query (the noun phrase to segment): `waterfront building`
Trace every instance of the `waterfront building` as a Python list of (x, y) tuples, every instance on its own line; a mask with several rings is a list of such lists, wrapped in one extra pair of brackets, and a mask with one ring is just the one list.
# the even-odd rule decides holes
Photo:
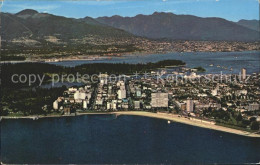
[(58, 104), (58, 100), (55, 100), (53, 103), (53, 108), (54, 110), (58, 110), (59, 108)]
[(103, 103), (103, 99), (102, 98), (98, 98), (97, 100), (96, 98), (96, 105), (102, 105)]
[(107, 102), (107, 110), (110, 110), (111, 108), (111, 103), (109, 102)]
[(74, 94), (74, 99), (77, 100), (85, 100), (86, 96), (87, 96), (85, 92), (76, 91)]
[(111, 108), (114, 110), (118, 109), (117, 108), (117, 100), (112, 100)]
[(147, 109), (151, 109), (151, 105), (144, 105), (144, 108)]
[(124, 109), (128, 109), (129, 108), (128, 104), (124, 103), (123, 105), (122, 103), (122, 108)]
[(89, 101), (85, 100), (83, 102), (83, 109), (87, 109), (88, 102)]
[(187, 110), (186, 109), (186, 104), (183, 102), (175, 101), (175, 102), (179, 108), (183, 111)]
[(246, 69), (244, 68), (242, 68), (241, 72), (242, 80), (244, 81), (246, 78)]
[(194, 103), (193, 105), (193, 100), (189, 98), (188, 97), (186, 104), (186, 111), (190, 113), (194, 112), (193, 111)]
[(66, 105), (64, 107), (64, 113), (65, 115), (69, 115), (71, 113), (71, 109), (70, 106)]
[(151, 96), (151, 106), (154, 108), (160, 107), (164, 107), (167, 108), (168, 106), (168, 93), (163, 93), (157, 92), (159, 93), (152, 93)]
[(140, 109), (140, 101), (134, 101), (134, 108), (136, 109)]

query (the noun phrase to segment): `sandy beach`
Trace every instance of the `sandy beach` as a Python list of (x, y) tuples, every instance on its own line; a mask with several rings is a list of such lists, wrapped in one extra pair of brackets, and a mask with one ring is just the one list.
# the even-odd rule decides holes
[(137, 111), (127, 111), (123, 112), (113, 112), (114, 114), (121, 115), (130, 115), (143, 116), (157, 118), (169, 120), (175, 122), (177, 122), (190, 125), (214, 130), (221, 131), (229, 133), (251, 137), (259, 137), (260, 139), (260, 134), (257, 134), (244, 131), (230, 128), (221, 126), (215, 125), (215, 123), (207, 123), (202, 121), (189, 119), (184, 117), (178, 117), (178, 115), (172, 114), (160, 113), (156, 113)]
[(192, 118), (186, 118), (175, 114), (159, 113), (161, 112), (156, 113), (140, 111), (120, 111), (118, 112), (95, 112), (77, 113), (77, 115), (59, 115), (39, 116), (33, 116), (15, 117), (1, 116), (1, 120), (4, 119), (33, 119), (44, 118), (63, 117), (71, 117), (85, 115), (93, 115), (110, 114), (114, 114), (118, 116), (123, 115), (127, 115), (142, 116), (156, 118), (168, 120), (173, 122), (177, 122), (190, 125), (208, 129), (210, 129), (225, 132), (250, 137), (256, 137), (260, 138), (260, 134), (257, 134), (244, 131), (230, 128), (222, 126), (217, 125), (213, 122), (205, 121)]

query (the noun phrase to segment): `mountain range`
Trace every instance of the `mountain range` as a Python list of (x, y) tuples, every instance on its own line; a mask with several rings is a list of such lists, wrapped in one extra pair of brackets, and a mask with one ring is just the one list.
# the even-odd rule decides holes
[(129, 38), (144, 37), (154, 39), (187, 40), (198, 40), (202, 41), (206, 40), (211, 41), (259, 41), (259, 21), (255, 20), (242, 20), (238, 22), (233, 22), (220, 18), (203, 18), (190, 15), (177, 15), (172, 13), (156, 12), (151, 15), (138, 15), (134, 17), (124, 17), (118, 16), (93, 18), (87, 17), (79, 19), (62, 17), (46, 13), (40, 13), (34, 10), (26, 9), (15, 14), (5, 13), (0, 13), (1, 21), (1, 32), (2, 40), (7, 41), (13, 41), (22, 38), (31, 39), (40, 42), (48, 42), (51, 35), (52, 41), (56, 41), (62, 43), (69, 42), (76, 39), (80, 39), (92, 37), (95, 41), (96, 38), (107, 38), (116, 40)]
[[(119, 16), (105, 17), (101, 17), (97, 18), (98, 21), (107, 25), (117, 28), (122, 29), (135, 35), (140, 36), (157, 39), (160, 38), (164, 38), (176, 40), (211, 40), (240, 41), (253, 41), (259, 39), (259, 31), (257, 31), (257, 26), (259, 30), (259, 21), (250, 21), (242, 20), (237, 23), (233, 22), (220, 18), (203, 18), (190, 15), (177, 15), (172, 13), (156, 12), (151, 15), (138, 15), (134, 17), (123, 17)], [(248, 22), (252, 23), (249, 26)]]
[[(109, 26), (100, 25), (93, 23), (90, 23), (90, 20), (86, 21), (78, 19), (62, 17), (63, 16), (58, 16), (46, 13), (39, 13), (34, 10), (27, 9), (22, 11), (15, 14), (5, 13), (0, 13), (1, 19), (1, 35), (3, 40), (13, 40), (21, 38), (33, 39), (37, 41), (44, 40), (51, 36), (53, 40), (54, 38), (62, 42), (67, 42), (73, 39), (81, 39), (85, 37), (90, 37), (90, 36), (102, 38), (125, 38), (132, 37), (133, 35), (123, 30), (114, 28)], [(96, 21), (93, 19), (94, 22)]]
[(245, 20), (243, 19), (239, 21), (238, 20), (237, 24), (248, 28), (256, 31), (260, 31), (259, 24), (260, 26), (259, 22), (260, 23), (258, 20)]

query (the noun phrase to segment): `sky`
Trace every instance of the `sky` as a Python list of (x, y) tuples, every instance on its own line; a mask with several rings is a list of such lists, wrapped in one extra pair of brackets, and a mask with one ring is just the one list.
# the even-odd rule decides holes
[(1, 12), (5, 12), (14, 13), (18, 12), (24, 9), (33, 9), (39, 12), (45, 12), (66, 17), (81, 18), (88, 16), (96, 18), (96, 17), (117, 15), (124, 16), (129, 16), (131, 17), (139, 14), (143, 14), (147, 15), (151, 14), (155, 12), (171, 12), (177, 14), (184, 14), (193, 15), (201, 17), (220, 17), (229, 20), (233, 21), (237, 21), (241, 19), (246, 19), (250, 20), (255, 19), (259, 20), (259, 0), (26, 0), (28, 1), (20, 0), (5, 0), (2, 3)]

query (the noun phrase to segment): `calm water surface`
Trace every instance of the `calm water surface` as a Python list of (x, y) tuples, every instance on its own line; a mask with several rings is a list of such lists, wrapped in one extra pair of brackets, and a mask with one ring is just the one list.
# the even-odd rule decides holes
[[(248, 73), (260, 72), (260, 63), (259, 65), (260, 57), (260, 51), (249, 51), (247, 52), (202, 52), (180, 53), (157, 54), (143, 55), (131, 55), (120, 57), (113, 57), (110, 60), (106, 59), (91, 61), (81, 61), (83, 60), (76, 61), (72, 61), (54, 62), (50, 64), (55, 64), (65, 66), (74, 66), (89, 63), (128, 63), (133, 64), (140, 63), (157, 62), (162, 60), (175, 59), (185, 61), (188, 67), (192, 68), (195, 67), (200, 66), (204, 67), (207, 71), (207, 73), (220, 73), (221, 71), (224, 73), (231, 73), (238, 74), (242, 68), (246, 68)], [(222, 67), (228, 68), (224, 70)], [(219, 65), (221, 67), (216, 67)], [(213, 66), (209, 65), (213, 64)], [(232, 67), (232, 71), (230, 70)]]
[(260, 161), (260, 138), (252, 138), (195, 127), (178, 123), (167, 124), (166, 120), (134, 116), (120, 116), (116, 118), (112, 115), (86, 115), (86, 116), (55, 118), (47, 118), (34, 121), (29, 119), (9, 120), (3, 120), (1, 123), (1, 157), (3, 162), (8, 163), (67, 163), (86, 163), (90, 164), (111, 163), (115, 164), (118, 163), (166, 163), (185, 164), (189, 163), (196, 164), (219, 163), (255, 163)]

